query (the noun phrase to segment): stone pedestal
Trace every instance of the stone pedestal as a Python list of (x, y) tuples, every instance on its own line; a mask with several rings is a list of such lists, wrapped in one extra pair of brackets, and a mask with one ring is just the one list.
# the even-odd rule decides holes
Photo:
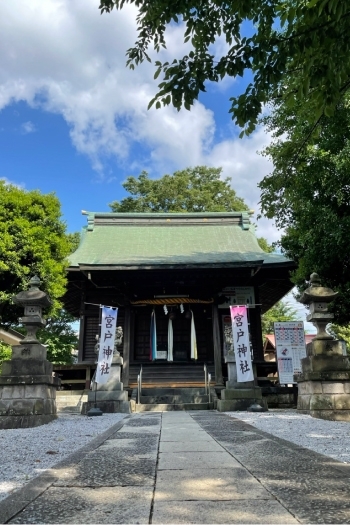
[(59, 378), (53, 376), (53, 366), (46, 358), (46, 348), (39, 343), (27, 343), (13, 346), (11, 360), (3, 362), (0, 380), (0, 429), (33, 427), (48, 423), (57, 418), (56, 401), (56, 390), (60, 383)]
[(333, 314), (328, 312), (328, 304), (336, 298), (337, 293), (330, 289), (322, 286), (318, 275), (314, 273), (310, 277), (310, 286), (302, 295), (300, 302), (304, 304), (310, 305), (310, 313), (306, 319), (313, 323), (317, 329), (317, 334), (312, 342), (307, 345), (307, 357), (301, 360), (302, 374), (294, 376), (298, 384), (298, 410), (309, 414), (313, 417), (332, 420), (350, 421), (350, 358), (344, 355), (342, 341), (334, 340), (332, 336), (326, 332), (326, 326), (333, 318)]
[(348, 357), (343, 355), (342, 342), (335, 340), (315, 340), (307, 345), (307, 357), (302, 360), (302, 374), (294, 377), (298, 383), (298, 410), (317, 418), (332, 420), (350, 421), (350, 361)]
[(225, 358), (225, 362), (227, 363), (228, 371), (228, 381), (226, 381), (226, 388), (221, 391), (221, 398), (217, 403), (217, 410), (221, 412), (230, 411), (240, 411), (247, 410), (253, 403), (257, 403), (267, 410), (267, 406), (262, 397), (262, 392), (260, 387), (256, 386), (254, 381), (246, 382), (242, 383), (237, 381), (237, 372), (235, 358), (234, 354), (229, 353)]
[[(82, 413), (87, 413), (92, 408), (96, 406), (106, 413), (130, 413), (130, 404), (128, 400), (128, 393), (123, 390), (123, 384), (121, 381), (121, 371), (123, 363), (123, 358), (118, 355), (114, 355), (111, 368), (110, 378), (106, 384), (94, 384), (93, 390), (88, 393), (88, 402), (84, 403)], [(97, 391), (94, 390), (97, 385)]]

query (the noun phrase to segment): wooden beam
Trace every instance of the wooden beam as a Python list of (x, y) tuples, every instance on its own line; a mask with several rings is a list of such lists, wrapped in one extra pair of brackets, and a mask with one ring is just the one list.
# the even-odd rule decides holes
[(219, 386), (223, 385), (222, 362), (222, 356), (221, 358), (222, 351), (220, 335), (219, 322), (218, 309), (217, 305), (213, 305), (212, 308), (213, 337), (214, 354), (215, 376), (215, 383)]

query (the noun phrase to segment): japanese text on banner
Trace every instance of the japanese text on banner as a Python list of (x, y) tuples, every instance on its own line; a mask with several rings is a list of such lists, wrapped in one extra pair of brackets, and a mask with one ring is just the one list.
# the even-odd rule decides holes
[(236, 306), (238, 307), (231, 306), (230, 309), (232, 323), (233, 343), (236, 361), (237, 375), (237, 382), (246, 382), (254, 380), (253, 370), (251, 358), (249, 334), (247, 315), (247, 308), (244, 306)]
[(113, 355), (118, 309), (110, 308), (103, 305), (102, 310), (101, 333), (97, 369), (95, 382), (101, 384), (105, 384), (110, 377), (112, 360), (113, 360)]

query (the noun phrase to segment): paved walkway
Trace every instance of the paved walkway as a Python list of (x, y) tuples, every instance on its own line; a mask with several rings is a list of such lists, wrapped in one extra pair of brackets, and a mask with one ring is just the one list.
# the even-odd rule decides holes
[(350, 471), (348, 466), (265, 433), (241, 421), (216, 412), (190, 412), (143, 413), (131, 415), (50, 471), (31, 481), (28, 485), (0, 503), (0, 523), (84, 523), (88, 524), (147, 523), (248, 523), (252, 524), (265, 523), (350, 523)]

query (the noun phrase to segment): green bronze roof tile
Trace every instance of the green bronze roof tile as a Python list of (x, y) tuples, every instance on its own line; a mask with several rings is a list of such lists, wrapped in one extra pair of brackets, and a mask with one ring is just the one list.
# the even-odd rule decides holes
[[(207, 222), (193, 222), (200, 216), (193, 214), (133, 214), (129, 216), (135, 221), (125, 222), (127, 214), (90, 214), (79, 248), (69, 257), (70, 267), (102, 265), (117, 266), (184, 265), (205, 265), (225, 263), (242, 264), (252, 263), (264, 260), (264, 264), (287, 263), (287, 259), (277, 254), (267, 254), (261, 250), (252, 227), (246, 221), (236, 224), (230, 222), (231, 218), (237, 221), (242, 214), (200, 214), (202, 221), (210, 220)], [(212, 218), (221, 222), (210, 222)]]

